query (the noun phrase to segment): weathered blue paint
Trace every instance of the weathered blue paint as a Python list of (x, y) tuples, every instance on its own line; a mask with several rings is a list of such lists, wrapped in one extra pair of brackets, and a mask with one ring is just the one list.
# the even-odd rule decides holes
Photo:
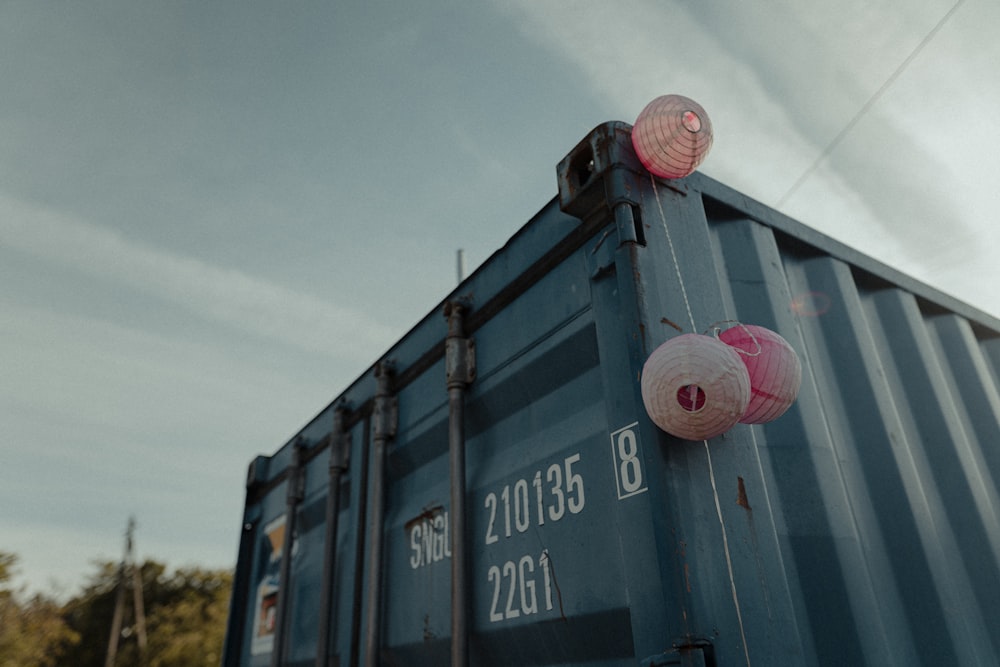
[[(265, 529), (285, 514), (291, 449), (304, 446), (304, 497), (297, 509), (285, 624), (286, 665), (317, 665), (330, 431), (335, 407), (342, 406), (351, 446), (341, 488), (328, 664), (443, 665), (450, 660), (448, 405), (444, 366), (445, 302), (467, 302), (466, 333), (475, 339), (477, 376), (465, 395), (469, 646), (471, 665), (832, 665), (997, 664), (1000, 651), (1000, 404), (1000, 322), (876, 262), (698, 173), (677, 182), (653, 181), (631, 153), (628, 125), (610, 122), (591, 133), (558, 167), (560, 194), (386, 354), (394, 367), (399, 421), (386, 463), (378, 661), (365, 656), (368, 544), (373, 369), (362, 376), (270, 458), (257, 458), (251, 470), (224, 666), (270, 666), (272, 658), (261, 633), (259, 589), (278, 570)], [(708, 442), (682, 442), (659, 431), (643, 413), (637, 377), (648, 353), (678, 330), (704, 332), (725, 319), (772, 327), (788, 340), (803, 362), (803, 384), (797, 403), (774, 423), (736, 428)]]

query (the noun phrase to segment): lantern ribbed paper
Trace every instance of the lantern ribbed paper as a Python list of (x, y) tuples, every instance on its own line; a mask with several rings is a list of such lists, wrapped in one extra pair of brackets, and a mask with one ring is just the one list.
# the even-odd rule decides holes
[(705, 110), (696, 102), (680, 95), (667, 95), (656, 98), (645, 107), (639, 115), (632, 130), (632, 143), (640, 162), (655, 176), (668, 179), (685, 177), (694, 171), (705, 158), (713, 142), (712, 124)]
[(720, 333), (719, 340), (737, 349), (749, 375), (751, 387), (751, 397), (745, 412), (740, 419), (741, 423), (756, 424), (768, 422), (780, 417), (796, 399), (801, 383), (801, 365), (795, 351), (784, 338), (770, 329), (753, 325), (738, 325)]
[(692, 440), (703, 440), (722, 434), (736, 424), (746, 409), (750, 396), (750, 383), (746, 368), (738, 353), (731, 347), (712, 337), (696, 334), (683, 334), (667, 341), (654, 350), (644, 365), (641, 378), (641, 394), (647, 412), (654, 423), (663, 430), (677, 437)]

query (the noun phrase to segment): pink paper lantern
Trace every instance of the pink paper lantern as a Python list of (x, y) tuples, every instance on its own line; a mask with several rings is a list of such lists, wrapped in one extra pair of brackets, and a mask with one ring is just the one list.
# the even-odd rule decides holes
[(656, 98), (645, 107), (639, 115), (632, 130), (632, 143), (640, 162), (655, 176), (669, 179), (685, 177), (695, 171), (707, 155), (713, 141), (712, 124), (706, 112), (697, 102), (679, 95), (667, 95)]
[(746, 410), (739, 420), (741, 423), (758, 424), (772, 421), (782, 415), (796, 399), (801, 383), (801, 364), (795, 351), (784, 338), (772, 330), (759, 326), (742, 324), (720, 332), (719, 339), (737, 350), (748, 372), (751, 386), (751, 397)]
[(692, 440), (703, 440), (720, 435), (734, 426), (744, 412), (750, 399), (750, 380), (745, 366), (739, 355), (733, 348), (712, 337), (696, 334), (683, 334), (667, 341), (654, 350), (643, 367), (640, 385), (644, 406), (652, 421), (661, 429), (677, 437)]

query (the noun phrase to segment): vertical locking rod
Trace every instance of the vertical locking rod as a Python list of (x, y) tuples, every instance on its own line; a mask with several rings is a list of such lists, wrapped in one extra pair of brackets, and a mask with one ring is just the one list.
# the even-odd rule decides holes
[(292, 456), (287, 485), (285, 530), (282, 547), (274, 641), (271, 659), (271, 667), (280, 667), (284, 664), (287, 634), (289, 602), (291, 597), (291, 571), (292, 551), (296, 529), (297, 509), (304, 496), (305, 482), (303, 466), (303, 452), (304, 448), (300, 442), (296, 442), (292, 450)]
[(371, 472), (372, 489), (368, 532), (370, 543), (368, 558), (369, 583), (367, 605), (367, 625), (365, 663), (367, 667), (377, 667), (379, 660), (382, 592), (382, 568), (383, 527), (385, 506), (385, 462), (388, 443), (395, 435), (398, 416), (396, 397), (391, 393), (392, 367), (388, 362), (381, 362), (376, 368), (377, 387), (374, 399), (373, 426), (373, 452)]
[(448, 333), (446, 339), (446, 381), (449, 400), (449, 438), (451, 546), (451, 613), (451, 663), (452, 667), (465, 667), (468, 663), (468, 646), (467, 609), (468, 605), (466, 564), (466, 518), (465, 501), (466, 489), (464, 411), (465, 389), (475, 376), (474, 340), (464, 337), (463, 307), (460, 303), (452, 302), (446, 305), (445, 314), (448, 319)]
[(344, 431), (345, 406), (338, 406), (334, 411), (333, 424), (329, 441), (330, 449), (328, 471), (329, 475), (328, 492), (326, 507), (326, 532), (324, 546), (322, 578), (320, 596), (320, 616), (317, 642), (316, 667), (330, 667), (330, 642), (336, 599), (334, 588), (337, 564), (337, 538), (339, 525), (341, 478), (346, 471), (349, 457), (350, 434)]

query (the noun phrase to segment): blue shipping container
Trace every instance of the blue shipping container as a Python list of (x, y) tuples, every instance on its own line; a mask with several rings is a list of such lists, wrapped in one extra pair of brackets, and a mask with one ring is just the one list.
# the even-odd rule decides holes
[[(627, 124), (610, 122), (595, 129), (557, 167), (559, 195), (277, 453), (252, 462), (223, 665), (229, 667), (356, 665), (1000, 665), (1000, 322), (837, 243), (699, 173), (677, 181), (654, 180), (634, 158)], [(740, 425), (707, 442), (682, 441), (659, 430), (646, 415), (639, 391), (640, 370), (652, 349), (681, 331), (704, 333), (727, 319), (772, 328), (789, 341), (803, 364), (799, 399), (783, 417), (763, 425)]]

